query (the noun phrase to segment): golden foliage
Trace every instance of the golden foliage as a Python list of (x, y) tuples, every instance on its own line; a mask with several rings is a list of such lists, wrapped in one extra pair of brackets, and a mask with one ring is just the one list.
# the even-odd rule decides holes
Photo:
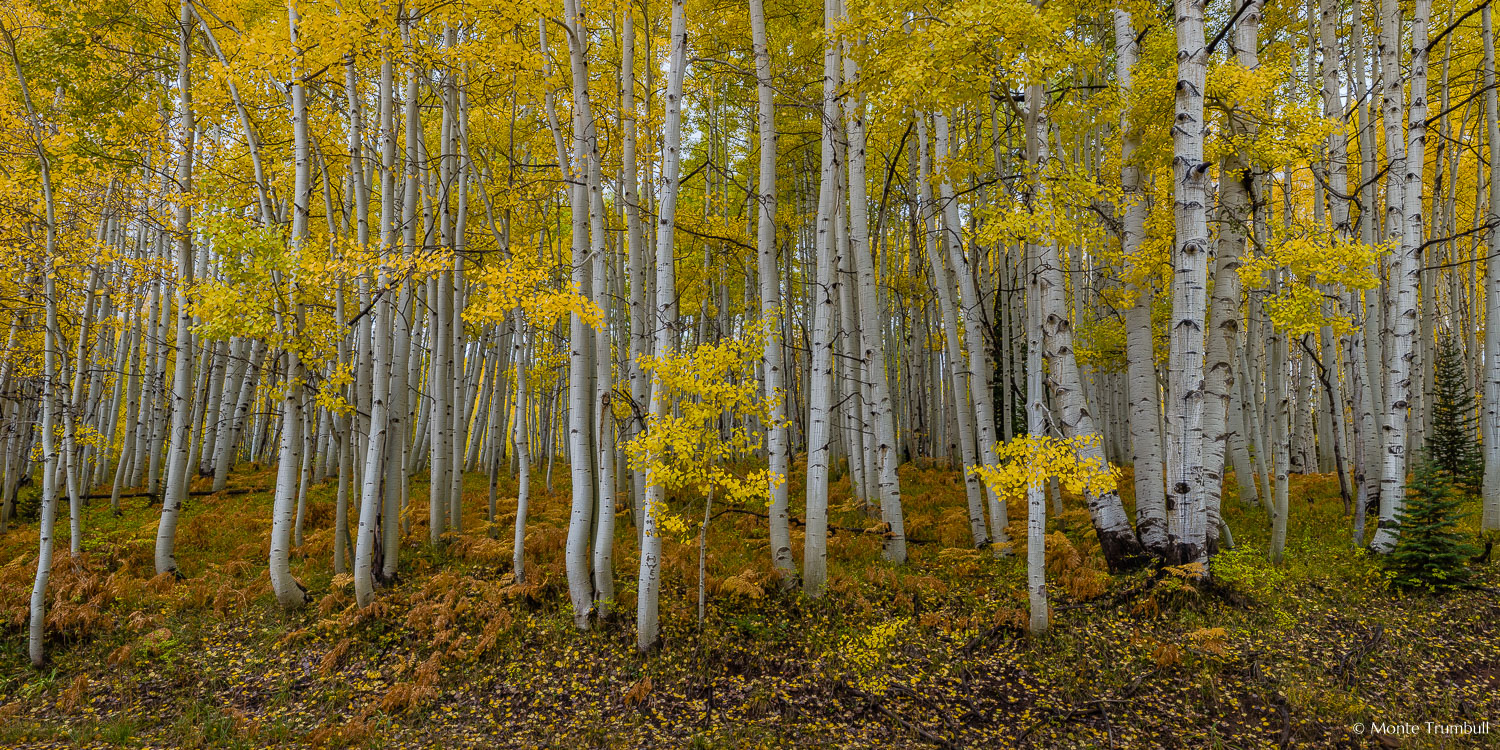
[(633, 684), (624, 697), (624, 702), (627, 707), (635, 707), (641, 705), (648, 699), (653, 687), (651, 677), (647, 676)]

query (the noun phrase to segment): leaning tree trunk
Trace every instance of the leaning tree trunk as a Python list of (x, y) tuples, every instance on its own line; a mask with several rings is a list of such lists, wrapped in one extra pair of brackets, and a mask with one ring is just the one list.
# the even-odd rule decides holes
[[(862, 363), (871, 394), (867, 407), (874, 424), (874, 434), (864, 436), (875, 443), (866, 450), (874, 456), (873, 479), (878, 491), (882, 517), (886, 527), (883, 541), (884, 559), (899, 563), (906, 561), (906, 540), (897, 468), (900, 460), (896, 437), (895, 416), (889, 387), (885, 343), (874, 260), (869, 240), (867, 209), (864, 106), (862, 95), (851, 97), (847, 107), (849, 162), (848, 166), (850, 247), (857, 276), (859, 335), (853, 338), (862, 344), (855, 358)], [(858, 79), (858, 64), (851, 55), (844, 59), (845, 76), (852, 87)], [(846, 326), (852, 326), (856, 321), (846, 321)]]
[[(960, 210), (951, 178), (946, 176), (939, 183), (942, 206), (943, 243), (946, 247), (951, 271), (958, 283), (960, 311), (962, 315), (962, 344), (967, 351), (969, 395), (973, 403), (977, 441), (976, 451), (979, 464), (993, 467), (997, 461), (995, 424), (989, 374), (991, 369), (986, 354), (988, 347), (984, 339), (984, 305), (979, 295), (970, 264), (965, 254), (961, 228)], [(939, 173), (948, 175), (947, 165), (956, 160), (956, 148), (950, 143), (949, 124), (946, 114), (938, 112), (934, 114), (934, 126)], [(1005, 501), (992, 491), (988, 493), (992, 541), (1002, 545), (1005, 538), (1004, 528), (1008, 523)], [(961, 395), (958, 400), (960, 408), (967, 408)]]
[[(955, 406), (952, 412), (958, 433), (972, 541), (977, 549), (993, 544), (1004, 545), (1008, 542), (1003, 523), (994, 521), (995, 537), (986, 527), (985, 497), (994, 498), (982, 485), (978, 475), (968, 471), (969, 467), (980, 465), (972, 421), (975, 416), (968, 397), (970, 391), (968, 371), (963, 365), (962, 340), (958, 332), (957, 312), (952, 283), (948, 276), (943, 257), (939, 254), (934, 223), (934, 204), (930, 178), (932, 167), (927, 134), (926, 115), (919, 112), (917, 121), (918, 147), (919, 220), (924, 242), (925, 252), (932, 275), (942, 323), (944, 345), (948, 361), (948, 381)], [(944, 408), (934, 408), (935, 420), (945, 425)], [(944, 368), (934, 366), (930, 371), (941, 374)]]
[[(1093, 438), (1077, 449), (1079, 460), (1105, 466), (1104, 441), (1088, 406), (1074, 353), (1072, 320), (1067, 308), (1062, 265), (1055, 238), (1049, 238), (1034, 249), (1036, 257), (1032, 292), (1039, 295), (1035, 312), (1040, 317), (1047, 374), (1046, 383), (1053, 397), (1058, 425), (1066, 438)], [(1092, 488), (1086, 494), (1086, 501), (1107, 563), (1112, 570), (1124, 570), (1146, 563), (1141, 544), (1130, 525), (1129, 518), (1116, 489), (1096, 493)], [(1048, 143), (1050, 124), (1047, 108), (1041, 100), (1045, 95), (1042, 85), (1032, 85), (1027, 90), (1032, 145), (1039, 168), (1043, 170), (1050, 160)], [(1043, 395), (1031, 395), (1028, 390), (1028, 431), (1034, 438), (1046, 433), (1041, 425), (1030, 425), (1032, 411), (1042, 408), (1033, 403)], [(1048, 205), (1046, 175), (1040, 172), (1035, 187), (1035, 199), (1039, 208)], [(1031, 335), (1032, 322), (1028, 322), (1028, 342)]]
[[(1142, 268), (1131, 268), (1136, 284), (1131, 305), (1126, 309), (1127, 395), (1130, 406), (1129, 423), (1136, 502), (1136, 528), (1143, 549), (1155, 555), (1165, 556), (1167, 544), (1167, 522), (1163, 480), (1159, 390), (1152, 337), (1150, 282)], [(1134, 155), (1139, 143), (1139, 134), (1129, 121), (1128, 110), (1121, 109), (1121, 180), (1124, 204), (1122, 236), (1122, 252), (1132, 266), (1138, 264), (1135, 256), (1145, 232), (1147, 208), (1140, 186), (1141, 174)], [(1117, 9), (1114, 13), (1117, 80), (1123, 97), (1128, 97), (1133, 85), (1133, 74), (1139, 50), (1132, 18), (1128, 12)]]

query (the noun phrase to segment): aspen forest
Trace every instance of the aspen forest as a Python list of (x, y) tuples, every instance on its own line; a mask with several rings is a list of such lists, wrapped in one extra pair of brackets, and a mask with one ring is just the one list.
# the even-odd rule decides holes
[(1500, 746), (1500, 326), (1500, 110), (1491, 0), (145, 0), (11, 0), (0, 17), (0, 747), (343, 748), (1455, 748)]

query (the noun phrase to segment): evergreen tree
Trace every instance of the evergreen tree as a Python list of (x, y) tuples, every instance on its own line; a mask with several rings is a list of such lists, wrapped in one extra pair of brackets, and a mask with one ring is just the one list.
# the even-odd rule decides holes
[(1455, 487), (1466, 495), (1477, 495), (1481, 487), (1483, 471), (1482, 455), (1477, 440), (1477, 412), (1474, 395), (1468, 386), (1462, 361), (1451, 336), (1442, 336), (1434, 363), (1435, 375), (1431, 393), (1432, 427), (1425, 441), (1426, 458), (1437, 468), (1449, 474)]
[(1430, 459), (1419, 464), (1412, 480), (1408, 485), (1407, 501), (1404, 508), (1396, 516), (1400, 530), (1397, 545), (1386, 562), (1394, 575), (1393, 580), (1399, 587), (1437, 591), (1451, 589), (1465, 584), (1470, 574), (1464, 563), (1477, 551), (1465, 542), (1457, 529), (1463, 497), (1456, 493), (1451, 475)]

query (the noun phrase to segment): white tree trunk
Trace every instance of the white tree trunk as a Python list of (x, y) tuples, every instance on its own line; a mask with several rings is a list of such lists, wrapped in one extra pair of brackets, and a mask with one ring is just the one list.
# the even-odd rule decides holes
[[(50, 158), (39, 136), (35, 140), (40, 172), (45, 214), (45, 269), (42, 282), (45, 311), (45, 329), (43, 335), (43, 374), (41, 413), (42, 489), (39, 529), (39, 550), (35, 577), (30, 599), (28, 642), (29, 657), (34, 667), (41, 668), (45, 662), (44, 639), (47, 588), (52, 564), (57, 496), (57, 470), (59, 459), (54, 434), (56, 419), (59, 380), (58, 361), (62, 344), (58, 316), (55, 264), (58, 249), (56, 208), (50, 170)], [(28, 114), (35, 121), (38, 115), (33, 105), (11, 32), (0, 25), (9, 46), (23, 100)]]
[[(967, 360), (969, 395), (974, 405), (977, 459), (982, 466), (994, 466), (997, 460), (995, 424), (989, 375), (990, 367), (984, 335), (984, 303), (980, 298), (971, 267), (964, 251), (959, 207), (951, 178), (946, 176), (938, 185), (943, 206), (943, 236), (951, 271), (956, 278), (960, 294), (959, 301)], [(938, 172), (947, 176), (947, 164), (957, 158), (950, 145), (948, 118), (943, 112), (936, 112), (934, 118)], [(1008, 517), (1004, 499), (988, 492), (992, 541), (1003, 545)]]
[[(594, 366), (596, 421), (594, 435), (597, 441), (595, 446), (597, 501), (593, 555), (593, 603), (599, 619), (611, 617), (614, 597), (613, 550), (616, 507), (616, 449), (612, 409), (613, 379), (611, 342), (606, 329), (595, 333)], [(594, 295), (594, 300), (601, 310), (609, 311), (610, 303), (607, 281), (608, 264), (606, 254), (601, 163), (597, 133), (591, 126), (589, 165), (589, 189)]]
[[(651, 310), (655, 302), (649, 299), (650, 280), (647, 269), (650, 255), (640, 218), (638, 187), (640, 178), (637, 162), (637, 122), (635, 104), (634, 50), (636, 38), (633, 9), (625, 6), (622, 10), (621, 46), (622, 194), (626, 220), (626, 239), (628, 252), (630, 331), (628, 369), (633, 415), (648, 407), (650, 386), (649, 377), (641, 365), (642, 357), (650, 357), (652, 347)], [(632, 494), (631, 502), (639, 532), (643, 519), (642, 511), (646, 493), (646, 472), (631, 468)], [(633, 420), (630, 436), (646, 428), (643, 422)]]
[[(1151, 315), (1152, 290), (1148, 284), (1134, 289), (1133, 304), (1126, 309), (1127, 394), (1130, 407), (1129, 424), (1136, 504), (1136, 529), (1143, 548), (1158, 557), (1165, 554), (1167, 543), (1167, 524), (1163, 477), (1160, 425), (1160, 399), (1153, 346)], [(1130, 123), (1128, 111), (1122, 111), (1120, 127), (1122, 135), (1121, 180), (1124, 202), (1122, 240), (1122, 252), (1132, 265), (1144, 234), (1148, 208), (1140, 189), (1141, 178), (1139, 166), (1134, 163), (1140, 135)], [(1139, 51), (1133, 20), (1128, 12), (1117, 9), (1114, 13), (1117, 82), (1124, 97), (1133, 89), (1133, 74)]]
[[(587, 630), (593, 599), (589, 546), (594, 507), (593, 456), (590, 451), (592, 390), (589, 386), (591, 341), (589, 329), (582, 317), (575, 312), (570, 316), (568, 397), (569, 401), (569, 459), (572, 501), (565, 552), (566, 571), (575, 627)], [(582, 0), (564, 0), (573, 84), (573, 122), (574, 134), (571, 165), (568, 173), (572, 228), (572, 282), (581, 294), (588, 293), (589, 241), (588, 139), (586, 134), (590, 117)]]
[[(1414, 342), (1417, 311), (1417, 279), (1420, 255), (1420, 215), (1421, 161), (1409, 149), (1425, 131), (1426, 45), (1426, 9), (1431, 2), (1419, 0), (1413, 24), (1412, 97), (1410, 142), (1401, 123), (1407, 112), (1400, 68), (1401, 8), (1397, 0), (1382, 0), (1380, 52), (1384, 83), (1383, 113), (1386, 132), (1387, 176), (1385, 232), (1389, 243), (1398, 250), (1387, 255), (1387, 305), (1385, 347), (1381, 359), (1385, 366), (1383, 462), (1380, 503), (1380, 526), (1371, 542), (1371, 548), (1379, 553), (1393, 550), (1398, 536), (1396, 517), (1403, 507), (1407, 469), (1408, 408), (1412, 397), (1412, 368), (1415, 355)], [(1416, 205), (1415, 232), (1408, 213)], [(1406, 193), (1416, 191), (1415, 202)]]
[(1207, 67), (1207, 54), (1204, 39), (1204, 0), (1175, 0), (1178, 61), (1175, 123), (1172, 130), (1174, 146), (1174, 208), (1176, 232), (1172, 314), (1169, 330), (1170, 347), (1167, 422), (1168, 561), (1177, 564), (1208, 562), (1207, 532), (1208, 517), (1203, 428), (1205, 373), (1204, 351), (1207, 314), (1208, 229), (1205, 210), (1208, 198), (1209, 165), (1203, 160), (1204, 131), (1203, 100)]
[[(1037, 295), (1035, 314), (1043, 337), (1039, 340), (1046, 367), (1045, 384), (1050, 390), (1056, 409), (1054, 418), (1066, 438), (1094, 438), (1092, 444), (1079, 449), (1079, 459), (1106, 465), (1104, 441), (1087, 403), (1073, 348), (1072, 318), (1067, 307), (1062, 264), (1055, 240), (1049, 240), (1033, 248), (1034, 265), (1031, 292)], [(1137, 567), (1145, 562), (1141, 544), (1131, 527), (1128, 516), (1116, 489), (1087, 493), (1086, 502), (1106, 560), (1112, 571)], [(1050, 122), (1043, 85), (1034, 84), (1028, 87), (1029, 150), (1034, 152), (1036, 163), (1043, 168), (1051, 159), (1049, 145)], [(1031, 425), (1032, 411), (1044, 408), (1033, 403), (1047, 394), (1028, 394), (1028, 431), (1034, 438), (1047, 434), (1046, 425)], [(1040, 176), (1034, 186), (1036, 205), (1045, 207), (1050, 201), (1046, 177)], [(1032, 334), (1033, 323), (1028, 322), (1028, 342)], [(1033, 378), (1028, 369), (1028, 383)]]
[(773, 475), (769, 489), (769, 531), (773, 566), (788, 583), (798, 570), (792, 553), (789, 524), (788, 470), (790, 465), (786, 397), (783, 384), (785, 366), (781, 337), (781, 300), (775, 229), (777, 198), (775, 109), (763, 0), (749, 0), (752, 40), (756, 67), (758, 102), (757, 121), (760, 154), (757, 184), (757, 265), (762, 319), (766, 327), (762, 368), (764, 396), (770, 400), (769, 423), (766, 428), (768, 471)]
[(382, 144), (381, 165), (381, 252), (385, 260), (378, 272), (374, 308), (366, 317), (375, 317), (367, 329), (362, 326), (361, 333), (370, 337), (372, 372), (369, 417), (354, 565), (356, 603), (363, 608), (373, 602), (378, 548), (383, 545), (381, 519), (387, 494), (385, 484), (391, 452), (390, 419), (392, 375), (394, 367), (393, 334), (395, 312), (393, 306), (394, 283), (387, 266), (397, 240), (395, 189), (396, 134), (394, 126), (393, 63), (383, 55), (379, 88), (379, 115)]
[[(687, 41), (684, 0), (672, 0), (671, 40), (665, 108), (664, 149), (662, 164), (662, 183), (656, 253), (656, 314), (655, 357), (671, 357), (674, 332), (677, 325), (674, 262), (675, 216), (680, 185), (681, 103), (686, 63)], [(658, 614), (661, 566), (661, 538), (658, 532), (658, 522), (665, 498), (664, 488), (652, 474), (648, 474), (646, 504), (644, 509), (638, 587), (637, 618), (637, 646), (642, 652), (652, 648), (657, 642), (659, 630)], [(656, 417), (664, 416), (671, 407), (661, 381), (653, 376), (650, 403), (651, 414)]]
[[(287, 379), (282, 400), (282, 422), (269, 557), (269, 575), (277, 601), (286, 611), (300, 607), (307, 602), (306, 591), (290, 576), (289, 557), (298, 510), (306, 446), (303, 433), (305, 427), (303, 388), (304, 371), (295, 344), (287, 349)], [(300, 253), (308, 228), (308, 196), (310, 176), (309, 147), (305, 93), (299, 74), (300, 51), (297, 39), (297, 15), (292, 5), (288, 3), (288, 17), (291, 46), (294, 52), (291, 90), (295, 169), (290, 249), (294, 256)], [(277, 313), (282, 335), (294, 340), (300, 336), (300, 314), (293, 309)]]
[[(1223, 155), (1220, 160), (1219, 213), (1220, 217), (1209, 325), (1206, 336), (1207, 353), (1202, 424), (1203, 436), (1208, 441), (1204, 448), (1204, 472), (1207, 539), (1210, 554), (1215, 549), (1221, 519), (1220, 512), (1226, 452), (1232, 439), (1229, 416), (1232, 393), (1235, 387), (1234, 354), (1238, 349), (1241, 329), (1241, 305), (1240, 260), (1246, 249), (1247, 229), (1253, 197), (1254, 176), (1245, 148)], [(1242, 8), (1231, 38), (1238, 65), (1248, 70), (1258, 67), (1258, 32), (1261, 19), (1261, 0), (1248, 0)], [(1233, 116), (1230, 127), (1243, 138), (1253, 137), (1256, 128), (1241, 116)]]
[(289, 563), (304, 448), (303, 431), (303, 400), (300, 383), (302, 368), (300, 359), (294, 350), (288, 350), (288, 379), (282, 399), (281, 432), (276, 483), (274, 493), (273, 521), (269, 559), (269, 575), (277, 601), (285, 609), (290, 610), (303, 606), (307, 600), (305, 591), (290, 574)]
[[(946, 354), (949, 391), (956, 401), (952, 414), (956, 423), (972, 540), (976, 548), (1008, 542), (1003, 524), (996, 523), (994, 527), (998, 536), (992, 538), (986, 526), (986, 490), (978, 476), (969, 472), (967, 468), (980, 465), (973, 423), (974, 413), (968, 395), (970, 391), (968, 369), (963, 365), (962, 340), (959, 333), (957, 305), (954, 298), (953, 283), (948, 275), (945, 258), (938, 248), (938, 236), (935, 225), (935, 207), (931, 186), (932, 162), (928, 139), (926, 113), (917, 115), (919, 210), (927, 264), (931, 271), (938, 301)], [(945, 409), (934, 408), (934, 420), (940, 425), (946, 424)], [(946, 368), (934, 367), (931, 372), (942, 373)], [(948, 442), (939, 442), (946, 448)]]
[(1484, 416), (1489, 428), (1484, 445), (1485, 472), (1483, 490), (1482, 528), (1486, 531), (1500, 531), (1500, 326), (1495, 323), (1500, 320), (1500, 263), (1495, 260), (1500, 254), (1500, 109), (1497, 105), (1494, 41), (1491, 8), (1487, 5), (1482, 9), (1483, 65), (1485, 93), (1485, 113), (1488, 145), (1489, 199), (1486, 219), (1490, 226), (1488, 237), (1488, 253), (1491, 260), (1486, 265), (1485, 285), (1484, 394)]
[(514, 313), (514, 331), (512, 337), (512, 358), (514, 363), (516, 388), (515, 410), (512, 437), (517, 463), (517, 509), (513, 542), (513, 568), (516, 583), (525, 583), (525, 541), (530, 490), (530, 464), (528, 420), (529, 412), (527, 377), (527, 325), (524, 312), (518, 308)]
[(822, 132), (820, 150), (820, 181), (816, 233), (816, 276), (810, 291), (813, 297), (813, 331), (809, 369), (806, 496), (806, 521), (803, 568), (803, 588), (809, 596), (821, 596), (827, 576), (826, 546), (830, 450), (834, 437), (834, 319), (837, 313), (840, 258), (836, 232), (838, 196), (839, 153), (837, 131), (839, 119), (837, 96), (840, 73), (839, 49), (832, 36), (841, 14), (839, 0), (824, 0), (824, 27), (829, 37), (825, 40), (823, 63)]
[(156, 543), (155, 562), (157, 573), (174, 572), (177, 568), (174, 551), (176, 525), (181, 504), (187, 493), (190, 432), (190, 390), (192, 386), (192, 336), (187, 294), (193, 279), (191, 219), (191, 204), (194, 121), (191, 94), (191, 13), (188, 0), (180, 4), (180, 35), (177, 83), (179, 142), (176, 188), (180, 195), (176, 211), (176, 259), (178, 264), (176, 354), (172, 394), (171, 452), (168, 463), (168, 474)]
[[(888, 529), (883, 543), (885, 559), (899, 563), (906, 561), (906, 541), (897, 469), (900, 459), (896, 436), (895, 418), (887, 375), (887, 364), (875, 266), (868, 230), (865, 147), (866, 143), (863, 96), (850, 99), (846, 108), (849, 149), (849, 209), (850, 247), (858, 282), (858, 339), (863, 346), (856, 356), (862, 364), (872, 397), (867, 405), (874, 423), (873, 435), (865, 435), (866, 441), (874, 440), (866, 452), (874, 455), (875, 484), (879, 495), (882, 517)], [(858, 63), (847, 55), (844, 61), (845, 76), (851, 86), (858, 81)], [(856, 321), (846, 321), (846, 326), (853, 326)]]

